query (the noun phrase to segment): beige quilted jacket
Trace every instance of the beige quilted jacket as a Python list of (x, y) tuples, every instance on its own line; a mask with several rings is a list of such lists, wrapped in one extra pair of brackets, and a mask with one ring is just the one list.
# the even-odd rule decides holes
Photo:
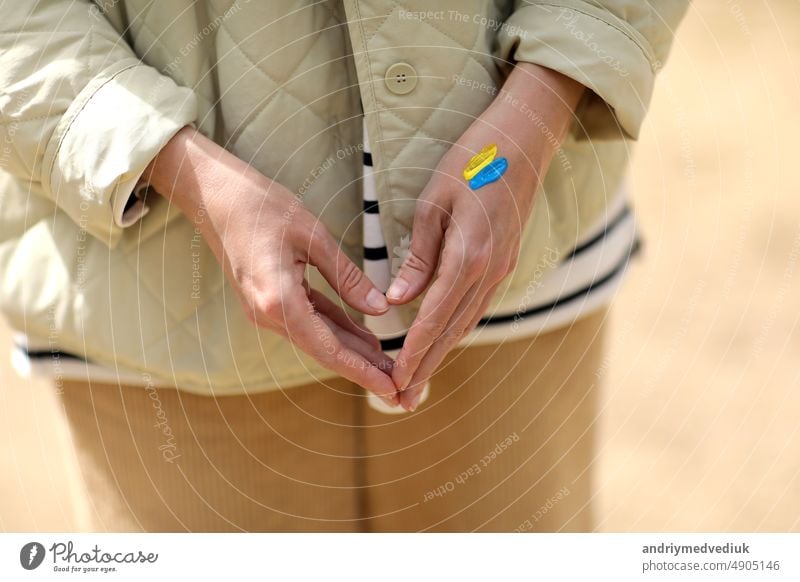
[[(620, 180), (626, 160), (626, 138), (637, 137), (655, 81), (686, 3), (678, 0), (441, 0), (97, 0), (23, 0), (3, 3), (0, 20), (0, 307), (13, 326), (55, 347), (201, 393), (237, 393), (291, 386), (331, 375), (278, 336), (251, 326), (193, 225), (158, 196), (144, 219), (125, 229), (115, 223), (114, 214), (126, 200), (145, 166), (178, 129), (189, 123), (297, 194), (311, 211), (320, 216), (353, 259), (360, 260), (359, 189), (362, 103), (373, 145), (384, 232), (390, 250), (410, 231), (415, 201), (446, 148), (490, 102), (514, 60), (534, 62), (562, 72), (590, 88), (580, 106), (575, 127), (546, 178), (525, 236), (519, 266), (497, 297), (516, 305), (545, 253), (568, 249), (603, 209)], [(411, 322), (414, 304), (404, 314)]]

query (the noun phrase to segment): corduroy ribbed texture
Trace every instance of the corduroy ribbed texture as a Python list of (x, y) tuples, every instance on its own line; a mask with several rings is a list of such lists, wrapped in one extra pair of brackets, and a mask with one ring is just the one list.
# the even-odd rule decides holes
[(591, 482), (599, 379), (603, 377), (603, 311), (569, 326), (534, 338), (501, 345), (466, 348), (452, 353), (432, 381), (431, 399), (411, 415), (386, 416), (368, 408), (362, 391), (344, 380), (246, 396), (206, 397), (175, 390), (72, 382), (63, 384), (62, 399), (90, 500), (92, 529), (101, 531), (586, 531), (592, 529)]
[(388, 424), (385, 416), (370, 410), (366, 416), (367, 489), (368, 529), (375, 531), (590, 531), (593, 526), (591, 507), (591, 469), (594, 458), (594, 428), (596, 424), (598, 383), (602, 375), (603, 321), (607, 313), (605, 309), (568, 327), (514, 343), (466, 348), (452, 353), (432, 379), (430, 400), (414, 414)]

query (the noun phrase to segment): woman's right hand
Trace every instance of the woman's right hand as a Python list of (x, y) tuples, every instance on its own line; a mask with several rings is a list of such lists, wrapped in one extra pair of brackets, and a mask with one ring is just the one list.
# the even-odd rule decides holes
[(306, 265), (314, 265), (349, 307), (370, 315), (380, 315), (390, 308), (384, 296), (353, 262), (348, 259), (322, 223), (302, 205), (301, 201), (283, 186), (269, 179), (229, 152), (193, 129), (186, 127), (176, 134), (147, 169), (144, 177), (157, 192), (173, 202), (194, 222), (222, 266), (248, 317), (253, 323), (282, 334), (325, 367), (375, 393), (394, 406), (399, 401), (391, 376), (393, 361), (383, 353), (375, 336), (351, 320), (343, 309), (317, 291), (310, 288), (305, 277)]

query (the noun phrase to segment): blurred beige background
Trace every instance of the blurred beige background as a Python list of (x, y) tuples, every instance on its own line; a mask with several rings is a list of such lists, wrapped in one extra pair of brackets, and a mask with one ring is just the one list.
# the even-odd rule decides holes
[[(697, 0), (679, 32), (670, 61), (660, 77), (646, 129), (636, 149), (631, 180), (645, 240), (644, 253), (616, 301), (611, 322), (611, 340), (600, 423), (601, 441), (596, 461), (598, 529), (608, 531), (715, 530), (800, 531), (800, 287), (800, 179), (797, 141), (800, 123), (800, 3), (793, 1)], [(55, 397), (46, 382), (20, 380), (9, 367), (9, 331), (0, 322), (0, 531), (77, 529), (72, 502), (80, 488), (66, 429), (57, 413)]]

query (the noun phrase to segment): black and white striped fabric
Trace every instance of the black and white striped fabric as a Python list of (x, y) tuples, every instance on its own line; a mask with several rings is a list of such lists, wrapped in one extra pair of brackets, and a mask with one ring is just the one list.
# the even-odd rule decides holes
[[(393, 255), (391, 259), (384, 238), (380, 223), (380, 210), (378, 201), (369, 140), (364, 122), (363, 144), (364, 148), (363, 154), (364, 160), (362, 192), (363, 198), (363, 233), (364, 255), (363, 268), (364, 272), (380, 291), (385, 293), (391, 282), (392, 277), (398, 270), (404, 255), (404, 249), (393, 249)], [(392, 357), (401, 347), (407, 331), (395, 308), (391, 308), (387, 313), (379, 317), (365, 316), (365, 324), (379, 338), (383, 350)]]

